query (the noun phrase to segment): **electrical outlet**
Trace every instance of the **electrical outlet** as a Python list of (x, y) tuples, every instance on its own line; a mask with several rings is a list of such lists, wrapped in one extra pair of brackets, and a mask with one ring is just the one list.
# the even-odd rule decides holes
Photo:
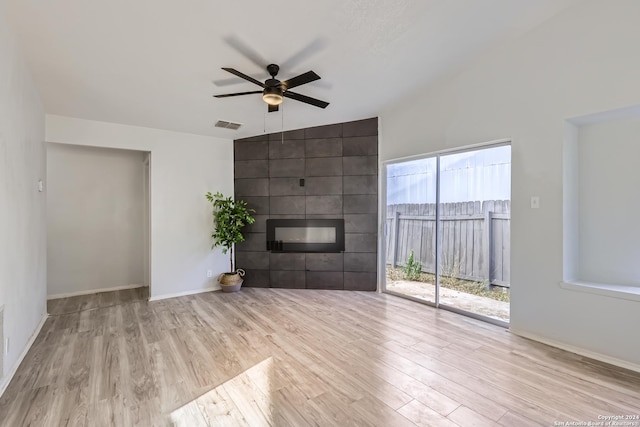
[(212, 270), (207, 270), (207, 278), (211, 278), (213, 277), (213, 273)]
[(9, 338), (6, 338), (4, 341), (4, 354), (5, 356), (8, 355), (9, 351), (9, 342), (10, 344)]

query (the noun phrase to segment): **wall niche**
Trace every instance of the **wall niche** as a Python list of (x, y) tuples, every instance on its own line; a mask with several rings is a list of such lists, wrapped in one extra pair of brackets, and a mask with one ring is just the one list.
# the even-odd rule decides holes
[(566, 127), (563, 165), (564, 241), (564, 265), (563, 280), (564, 284), (584, 286), (590, 288), (640, 295), (640, 228), (637, 224), (637, 214), (640, 210), (640, 193), (637, 189), (640, 173), (637, 163), (640, 158), (640, 105), (575, 118), (568, 121)]

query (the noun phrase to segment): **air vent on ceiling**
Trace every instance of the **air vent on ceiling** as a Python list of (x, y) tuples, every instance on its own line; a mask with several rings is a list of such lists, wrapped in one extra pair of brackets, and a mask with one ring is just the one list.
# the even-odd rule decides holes
[(235, 130), (239, 129), (242, 125), (239, 123), (230, 122), (228, 121), (219, 120), (215, 123), (215, 127), (224, 128), (228, 129)]

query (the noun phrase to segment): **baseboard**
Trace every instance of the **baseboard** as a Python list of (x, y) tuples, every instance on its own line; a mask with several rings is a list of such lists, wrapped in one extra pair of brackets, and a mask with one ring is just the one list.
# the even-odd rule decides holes
[(14, 365), (9, 372), (0, 383), (0, 397), (2, 396), (11, 381), (17, 370), (20, 365), (38, 336), (45, 322), (49, 315), (45, 313), (42, 317), (36, 329), (32, 335), (29, 339), (25, 347)]
[(72, 297), (77, 296), (86, 295), (104, 292), (109, 292), (123, 290), (134, 289), (147, 286), (146, 285), (134, 284), (129, 285), (117, 287), (96, 289), (85, 290), (74, 292), (48, 295), (47, 300)]
[(531, 333), (511, 328), (510, 332), (518, 336), (529, 339), (576, 354), (616, 366), (640, 373), (640, 365), (631, 362), (606, 355), (570, 345)]
[(156, 301), (165, 299), (178, 297), (185, 296), (214, 291), (221, 290), (220, 285), (214, 285), (214, 286), (206, 288), (195, 290), (186, 291), (178, 293), (160, 295), (149, 298), (149, 301)]

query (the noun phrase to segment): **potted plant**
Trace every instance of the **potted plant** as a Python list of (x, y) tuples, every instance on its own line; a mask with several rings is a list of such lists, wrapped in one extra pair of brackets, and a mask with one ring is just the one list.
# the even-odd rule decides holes
[(245, 240), (241, 230), (245, 225), (254, 223), (255, 219), (251, 215), (255, 210), (247, 208), (247, 202), (240, 200), (235, 201), (230, 197), (224, 197), (222, 193), (217, 192), (212, 195), (209, 191), (206, 195), (207, 200), (212, 203), (215, 229), (211, 235), (213, 242), (212, 249), (221, 245), (223, 254), (229, 252), (230, 266), (230, 271), (219, 275), (218, 280), (221, 285), (223, 291), (228, 292), (238, 291), (242, 284), (245, 272), (241, 269), (234, 269), (234, 265), (233, 248), (235, 244)]

